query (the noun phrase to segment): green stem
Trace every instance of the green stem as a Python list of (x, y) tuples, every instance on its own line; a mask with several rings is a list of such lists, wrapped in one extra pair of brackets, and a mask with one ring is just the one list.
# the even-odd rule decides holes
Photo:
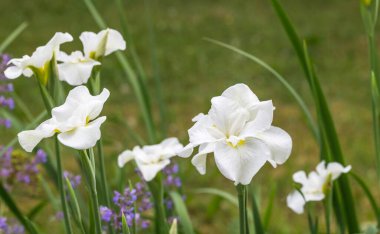
[(63, 185), (63, 174), (61, 158), (58, 139), (59, 138), (55, 137), (55, 145), (57, 161), (58, 182), (59, 192), (60, 190), (61, 203), (64, 216), (64, 220), (65, 228), (67, 234), (72, 234), (73, 232), (71, 227), (70, 216), (69, 218), (68, 208), (65, 191)]
[(324, 200), (325, 215), (326, 229), (326, 234), (330, 234), (331, 232), (331, 215), (332, 199), (332, 195), (333, 191), (331, 188), (328, 193), (327, 191), (325, 202)]
[(92, 149), (89, 150), (89, 156), (86, 151), (83, 151), (82, 157), (82, 161), (84, 169), (84, 172), (86, 175), (87, 182), (89, 187), (90, 197), (91, 202), (93, 210), (93, 217), (95, 224), (95, 232), (96, 234), (100, 234), (102, 233), (100, 216), (98, 199), (96, 185), (96, 179), (94, 161), (94, 154)]
[(151, 191), (153, 198), (154, 202), (155, 214), (155, 226), (156, 234), (166, 234), (169, 232), (169, 228), (167, 223), (164, 204), (163, 197), (164, 199), (164, 190), (162, 182), (161, 174), (158, 174), (154, 180), (147, 183)]
[(239, 212), (239, 220), (240, 230), (240, 234), (247, 234), (249, 233), (247, 227), (247, 189), (245, 185), (238, 184), (236, 187), (238, 194)]

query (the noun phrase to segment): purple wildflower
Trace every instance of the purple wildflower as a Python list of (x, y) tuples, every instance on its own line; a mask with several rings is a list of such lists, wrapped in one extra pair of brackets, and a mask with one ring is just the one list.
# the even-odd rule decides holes
[(5, 187), (10, 191), (15, 182), (20, 182), (26, 184), (31, 184), (37, 180), (37, 176), (40, 172), (40, 165), (46, 162), (46, 154), (43, 150), (38, 150), (35, 157), (31, 157), (23, 152), (19, 151), (15, 151), (11, 148), (8, 148), (6, 152), (0, 157), (0, 178), (3, 182)]
[(0, 233), (9, 234), (24, 234), (25, 232), (24, 227), (14, 220), (9, 220), (5, 217), (0, 217)]
[(100, 206), (100, 213), (102, 221), (106, 222), (110, 222), (113, 214), (112, 210), (107, 207), (103, 206)]

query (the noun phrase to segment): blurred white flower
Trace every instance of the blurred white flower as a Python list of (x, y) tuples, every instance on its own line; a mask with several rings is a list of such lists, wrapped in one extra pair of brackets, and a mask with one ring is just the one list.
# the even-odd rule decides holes
[(126, 43), (121, 34), (117, 31), (113, 29), (107, 29), (103, 30), (98, 33), (88, 32), (83, 32), (80, 36), (80, 40), (82, 41), (84, 53), (87, 58), (91, 58), (97, 60), (102, 57), (110, 54), (118, 50), (126, 50)]
[(221, 96), (211, 98), (212, 105), (207, 115), (201, 113), (193, 119), (195, 123), (193, 127), (189, 129), (189, 143), (179, 155), (183, 157), (188, 157), (192, 154), (193, 148), (199, 146), (198, 152), (192, 159), (192, 163), (202, 175), (206, 173), (206, 158), (207, 154), (214, 153), (216, 164), (218, 168), (225, 177), (235, 182), (235, 185), (240, 184), (246, 185), (250, 183), (253, 177), (268, 160), (274, 167), (285, 162), (290, 155), (292, 144), (291, 138), (286, 132), (279, 128), (271, 126), (273, 118), (273, 112), (274, 108), (271, 101), (266, 101), (260, 102), (254, 93), (245, 84), (237, 84), (225, 90)]
[(121, 153), (118, 157), (118, 166), (122, 168), (125, 164), (134, 159), (145, 180), (150, 182), (156, 175), (156, 174), (170, 164), (170, 158), (171, 158), (177, 155), (177, 152), (183, 149), (183, 145), (179, 143), (178, 138), (168, 138), (161, 142), (160, 144), (144, 146), (142, 148), (139, 146), (135, 146), (131, 152), (131, 150), (127, 150)]
[(64, 52), (60, 52), (57, 57), (57, 60), (64, 63), (58, 64), (59, 79), (66, 82), (71, 85), (75, 86), (87, 83), (87, 82), (91, 75), (93, 67), (102, 64), (97, 61), (90, 58), (84, 57), (81, 51), (75, 51), (68, 55)]
[(304, 212), (304, 206), (306, 202), (313, 201), (320, 201), (324, 199), (327, 191), (332, 182), (336, 179), (343, 173), (347, 173), (351, 170), (351, 166), (344, 167), (340, 164), (336, 162), (331, 162), (326, 165), (325, 161), (321, 161), (317, 166), (316, 171), (310, 172), (308, 177), (304, 171), (300, 171), (296, 172), (293, 176), (293, 180), (298, 183), (302, 186), (300, 190), (296, 190), (289, 194), (287, 198), (287, 206), (297, 213), (300, 214)]
[(68, 33), (57, 32), (53, 37), (46, 45), (38, 47), (31, 56), (26, 55), (21, 58), (11, 59), (8, 64), (12, 64), (14, 65), (7, 68), (4, 73), (7, 78), (12, 79), (17, 78), (22, 75), (29, 77), (35, 74), (45, 85), (47, 81), (47, 74), (50, 69), (50, 62), (57, 54), (59, 50), (60, 45), (73, 40), (72, 36)]
[(51, 113), (52, 117), (42, 123), (34, 130), (23, 131), (18, 134), (18, 139), (20, 144), (27, 152), (31, 152), (42, 139), (50, 137), (57, 133), (58, 135), (58, 139), (62, 144), (75, 149), (82, 150), (90, 148), (94, 146), (101, 136), (100, 127), (102, 123), (106, 120), (105, 116), (98, 118), (105, 102), (108, 98), (110, 93), (107, 89), (103, 89), (102, 93), (96, 96), (92, 96), (86, 86), (78, 86), (70, 91), (63, 105), (53, 108)]

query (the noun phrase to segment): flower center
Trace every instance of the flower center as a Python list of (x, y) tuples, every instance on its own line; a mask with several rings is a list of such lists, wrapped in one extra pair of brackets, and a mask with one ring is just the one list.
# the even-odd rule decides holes
[(235, 148), (236, 148), (245, 144), (245, 139), (235, 136), (230, 136), (230, 137), (226, 139), (227, 144), (232, 147)]

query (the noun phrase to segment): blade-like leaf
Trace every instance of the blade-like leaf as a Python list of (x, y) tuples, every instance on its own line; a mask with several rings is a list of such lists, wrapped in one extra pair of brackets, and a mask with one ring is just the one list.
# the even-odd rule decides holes
[(122, 233), (125, 234), (130, 234), (130, 231), (128, 225), (126, 221), (126, 219), (124, 215), (124, 213), (122, 213)]
[(28, 219), (32, 221), (46, 206), (49, 203), (45, 200), (43, 200), (40, 202), (31, 210), (29, 212), (27, 215)]
[(28, 25), (26, 22), (24, 22), (18, 26), (8, 37), (4, 39), (2, 43), (0, 45), (0, 54), (2, 54), (9, 45), (25, 30)]
[(182, 198), (180, 194), (176, 192), (171, 192), (170, 195), (173, 201), (176, 212), (179, 218), (182, 229), (184, 234), (194, 234), (193, 226), (186, 207)]
[(169, 234), (178, 234), (177, 223), (177, 219), (174, 219), (171, 226), (170, 231), (169, 229)]
[(256, 234), (264, 234), (265, 232), (264, 227), (261, 220), (260, 215), (260, 214), (256, 201), (254, 194), (252, 193), (251, 197), (252, 199), (252, 207), (254, 223), (255, 231)]

